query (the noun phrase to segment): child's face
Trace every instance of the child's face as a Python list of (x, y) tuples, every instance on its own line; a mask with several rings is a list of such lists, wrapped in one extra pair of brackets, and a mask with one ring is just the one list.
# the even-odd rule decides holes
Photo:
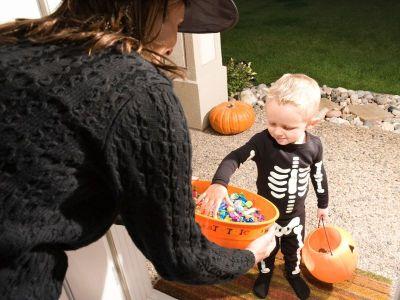
[(306, 119), (302, 110), (294, 105), (290, 104), (280, 104), (276, 101), (272, 100), (267, 102), (266, 106), (267, 126), (268, 131), (278, 144), (285, 145), (297, 142), (302, 140), (304, 136), (305, 131), (308, 125), (308, 121)]

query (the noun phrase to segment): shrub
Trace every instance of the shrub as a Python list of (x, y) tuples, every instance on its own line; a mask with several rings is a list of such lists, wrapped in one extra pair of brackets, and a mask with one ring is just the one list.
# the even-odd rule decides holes
[(253, 86), (256, 80), (254, 75), (258, 74), (252, 70), (251, 66), (251, 62), (237, 62), (232, 58), (230, 58), (227, 64), (227, 69), (228, 91), (229, 97), (233, 97), (244, 89)]

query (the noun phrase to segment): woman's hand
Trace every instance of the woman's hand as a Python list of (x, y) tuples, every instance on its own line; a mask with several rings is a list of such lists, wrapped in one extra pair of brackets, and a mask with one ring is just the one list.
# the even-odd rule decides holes
[(228, 193), (227, 188), (222, 185), (218, 184), (211, 184), (206, 191), (199, 196), (196, 203), (199, 208), (201, 213), (207, 215), (211, 216), (216, 217), (221, 203), (223, 200), (230, 201)]
[(255, 257), (255, 262), (256, 264), (262, 260), (269, 256), (276, 246), (276, 241), (275, 234), (276, 226), (274, 223), (269, 229), (267, 233), (258, 238), (249, 244), (246, 250), (252, 251)]

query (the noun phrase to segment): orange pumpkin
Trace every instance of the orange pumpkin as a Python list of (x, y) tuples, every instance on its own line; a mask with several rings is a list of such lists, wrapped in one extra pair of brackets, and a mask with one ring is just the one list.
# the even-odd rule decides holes
[[(261, 196), (243, 189), (229, 185), (227, 188), (229, 194), (234, 193), (243, 193), (248, 200), (249, 198), (265, 217), (265, 221), (252, 223), (231, 222), (214, 218), (198, 213), (195, 214), (195, 220), (199, 225), (203, 234), (211, 241), (223, 247), (232, 248), (244, 249), (254, 240), (264, 234), (279, 216), (279, 211), (274, 204)], [(207, 181), (196, 180), (191, 182), (199, 194), (203, 193), (210, 186), (211, 182)]]
[(252, 106), (246, 103), (239, 101), (231, 101), (229, 102), (224, 102), (216, 106), (210, 111), (209, 118), (210, 124), (213, 129), (218, 132), (222, 134), (236, 134), (242, 132), (246, 130), (252, 126), (255, 120), (255, 114), (254, 110)]
[(355, 248), (355, 244), (350, 234), (343, 229), (336, 226), (325, 226), (326, 234), (322, 227), (316, 229), (309, 233), (305, 239), (304, 246), (302, 250), (302, 258), (305, 265), (312, 275), (316, 278), (324, 282), (331, 283), (335, 283), (350, 279), (352, 277), (357, 265), (357, 249)]

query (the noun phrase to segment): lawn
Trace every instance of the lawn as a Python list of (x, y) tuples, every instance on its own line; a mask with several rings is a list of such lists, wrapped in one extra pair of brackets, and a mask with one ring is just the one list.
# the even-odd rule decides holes
[(284, 73), (305, 73), (315, 78), (321, 86), (325, 84), (331, 87), (341, 86), (350, 89), (396, 94), (400, 94), (400, 1), (396, 0), (283, 0), (236, 0), (240, 15), (240, 21), (233, 30), (222, 34), (222, 50), (225, 62), (230, 57), (240, 60), (251, 61), (257, 76), (258, 82), (269, 83), (277, 79)]

